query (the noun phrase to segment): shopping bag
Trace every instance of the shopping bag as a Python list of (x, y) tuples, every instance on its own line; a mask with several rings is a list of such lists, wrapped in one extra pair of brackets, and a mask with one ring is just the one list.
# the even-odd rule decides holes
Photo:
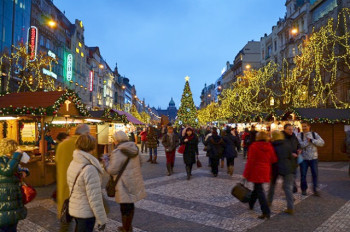
[(183, 154), (184, 154), (184, 153), (186, 146), (184, 143), (183, 145), (181, 145), (178, 149), (178, 153)]
[(26, 204), (30, 202), (36, 197), (37, 193), (35, 189), (31, 186), (26, 184), (27, 183), (22, 182), (21, 190), (22, 192), (22, 198), (23, 204)]
[(235, 197), (240, 201), (244, 203), (246, 203), (250, 201), (252, 191), (246, 187), (241, 183), (237, 183), (232, 189), (231, 194)]
[(198, 168), (201, 168), (202, 166), (202, 165), (199, 159), (198, 158), (196, 163)]

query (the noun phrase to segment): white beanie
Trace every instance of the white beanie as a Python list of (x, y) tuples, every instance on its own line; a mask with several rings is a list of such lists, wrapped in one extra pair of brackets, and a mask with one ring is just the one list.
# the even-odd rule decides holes
[(113, 137), (115, 141), (119, 143), (127, 141), (129, 141), (129, 139), (125, 132), (121, 131), (116, 131), (118, 132), (115, 132)]
[(90, 133), (90, 127), (86, 124), (80, 124), (76, 127), (75, 134), (75, 135), (79, 135), (88, 134)]

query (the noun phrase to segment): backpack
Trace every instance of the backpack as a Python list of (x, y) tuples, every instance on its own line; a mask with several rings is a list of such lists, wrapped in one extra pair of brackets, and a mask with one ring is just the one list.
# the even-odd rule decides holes
[[(303, 142), (304, 138), (304, 133), (303, 132), (299, 133), (301, 134), (301, 139)], [(312, 131), (313, 140), (314, 139), (316, 139), (316, 135), (314, 131)]]

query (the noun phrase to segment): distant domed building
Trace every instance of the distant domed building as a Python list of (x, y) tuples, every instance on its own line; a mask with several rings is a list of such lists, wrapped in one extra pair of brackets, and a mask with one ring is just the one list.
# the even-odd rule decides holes
[(160, 116), (164, 115), (168, 117), (170, 122), (173, 123), (174, 123), (177, 115), (177, 111), (178, 111), (175, 105), (175, 103), (173, 99), (172, 97), (169, 103), (169, 107), (165, 110), (163, 110), (159, 108), (157, 110), (159, 116), (162, 117)]

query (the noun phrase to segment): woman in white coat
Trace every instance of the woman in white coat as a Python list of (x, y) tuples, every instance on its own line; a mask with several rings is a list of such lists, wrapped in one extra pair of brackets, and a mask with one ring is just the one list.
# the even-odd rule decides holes
[(78, 175), (69, 203), (69, 212), (76, 222), (76, 232), (92, 232), (96, 221), (97, 221), (99, 230), (104, 230), (107, 218), (103, 202), (103, 198), (101, 188), (101, 178), (103, 170), (99, 162), (91, 153), (96, 147), (96, 139), (90, 135), (80, 135), (76, 142), (76, 149), (73, 153), (73, 159), (67, 171), (67, 180), (70, 191), (71, 191), (76, 178)]
[(105, 168), (107, 172), (111, 175), (116, 176), (121, 171), (122, 167), (129, 157), (129, 161), (116, 186), (115, 201), (120, 204), (120, 206), (122, 217), (122, 225), (124, 226), (118, 228), (118, 232), (119, 231), (127, 232), (132, 231), (132, 222), (134, 214), (134, 203), (146, 197), (146, 193), (143, 180), (141, 169), (141, 159), (139, 155), (139, 150), (134, 142), (129, 142), (128, 136), (122, 131), (119, 131), (114, 134), (114, 141), (116, 145), (116, 148), (105, 162)]

